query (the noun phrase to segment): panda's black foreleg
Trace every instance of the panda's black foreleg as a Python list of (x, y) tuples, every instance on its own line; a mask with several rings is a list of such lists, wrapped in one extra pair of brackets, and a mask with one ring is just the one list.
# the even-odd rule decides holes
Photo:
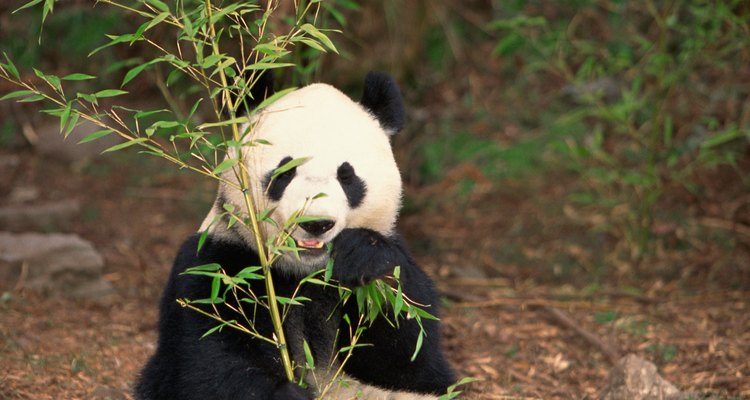
[(395, 267), (404, 265), (408, 266), (413, 263), (404, 248), (399, 239), (390, 238), (370, 229), (360, 228), (345, 229), (337, 235), (333, 242), (333, 256), (334, 260), (333, 277), (346, 286), (359, 286), (392, 274)]
[[(397, 328), (380, 317), (366, 329), (359, 342), (373, 345), (356, 349), (345, 367), (346, 372), (364, 382), (389, 389), (438, 394), (445, 393), (448, 387), (455, 382), (455, 377), (440, 348), (440, 327), (437, 321), (422, 318), (423, 331), (415, 320), (401, 317)], [(431, 281), (410, 256), (403, 242), (398, 236), (388, 237), (367, 229), (344, 229), (333, 242), (334, 277), (346, 286), (357, 286), (391, 274), (395, 266), (400, 266), (400, 283), (404, 294), (430, 314), (438, 316), (438, 296)], [(356, 320), (357, 306), (355, 302), (351, 302), (344, 307), (352, 321)], [(415, 359), (411, 361), (419, 336), (424, 333), (422, 345)], [(345, 347), (347, 338), (341, 338), (340, 345)], [(342, 326), (345, 332), (348, 327)]]

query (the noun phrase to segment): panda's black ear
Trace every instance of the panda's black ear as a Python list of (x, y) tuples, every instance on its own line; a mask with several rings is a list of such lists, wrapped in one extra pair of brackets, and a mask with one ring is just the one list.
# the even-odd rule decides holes
[(404, 127), (405, 117), (403, 102), (400, 91), (394, 79), (386, 73), (370, 71), (365, 78), (363, 94), (360, 103), (375, 116), (383, 128), (391, 134), (397, 133)]
[[(274, 84), (274, 75), (271, 71), (267, 70), (262, 72), (259, 76), (255, 75), (257, 80), (246, 97), (242, 100), (244, 104), (238, 108), (238, 114), (243, 114), (248, 111), (252, 111), (266, 99), (275, 93)], [(249, 73), (246, 77), (248, 85), (252, 83), (250, 80), (251, 76)]]

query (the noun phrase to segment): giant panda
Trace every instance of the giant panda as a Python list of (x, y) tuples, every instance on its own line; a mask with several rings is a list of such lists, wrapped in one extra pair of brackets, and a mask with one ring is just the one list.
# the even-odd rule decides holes
[[(349, 289), (392, 274), (398, 265), (403, 294), (436, 316), (438, 299), (432, 282), (416, 264), (395, 229), (402, 198), (402, 182), (390, 145), (390, 136), (402, 129), (404, 122), (403, 102), (397, 85), (388, 74), (372, 72), (367, 75), (361, 100), (356, 102), (328, 84), (313, 84), (290, 92), (263, 109), (254, 111), (249, 137), (265, 144), (242, 147), (254, 195), (261, 209), (269, 209), (273, 223), (262, 223), (265, 236), (277, 234), (280, 226), (309, 199), (323, 192), (325, 196), (313, 200), (304, 213), (325, 218), (300, 224), (291, 234), (302, 251), (286, 253), (271, 266), (276, 295), (291, 297), (301, 279), (333, 262), (333, 280)], [(251, 231), (243, 226), (216, 220), (227, 204), (243, 210), (244, 196), (236, 187), (236, 173), (225, 171), (215, 203), (198, 232), (184, 242), (178, 253), (161, 300), (157, 350), (141, 372), (134, 392), (137, 400), (239, 399), (314, 399), (320, 394), (325, 377), (331, 377), (343, 354), (337, 350), (350, 343), (344, 314), (355, 320), (358, 311), (354, 300), (341, 306), (338, 289), (312, 284), (302, 285), (297, 295), (312, 299), (301, 306), (291, 306), (283, 326), (292, 359), (298, 364), (305, 364), (305, 340), (316, 362), (316, 373), (305, 377), (306, 389), (286, 379), (277, 347), (229, 328), (201, 337), (217, 323), (194, 311), (183, 308), (175, 300), (179, 298), (197, 299), (210, 297), (211, 283), (205, 277), (181, 274), (186, 268), (217, 262), (230, 276), (251, 265), (260, 265), (256, 242)], [(396, 328), (380, 317), (364, 333), (359, 341), (369, 345), (355, 349), (343, 368), (342, 380), (325, 398), (356, 399), (435, 399), (454, 382), (454, 376), (441, 350), (439, 321), (422, 319), (426, 335), (417, 358), (411, 361), (420, 328), (413, 319), (402, 319)], [(256, 104), (270, 93), (271, 81), (265, 78), (256, 86), (248, 102)], [(256, 313), (255, 327), (270, 338), (273, 326), (266, 311)], [(309, 156), (308, 161), (271, 180), (272, 172), (290, 160)], [(257, 296), (266, 295), (262, 282), (251, 287)], [(209, 231), (199, 251), (201, 232)]]

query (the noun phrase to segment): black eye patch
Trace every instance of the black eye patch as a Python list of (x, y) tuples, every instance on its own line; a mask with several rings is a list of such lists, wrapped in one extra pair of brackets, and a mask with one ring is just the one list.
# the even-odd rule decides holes
[(271, 200), (276, 201), (280, 200), (286, 188), (295, 176), (296, 174), (296, 167), (293, 168), (277, 176), (273, 180), (271, 179), (275, 170), (281, 167), (287, 163), (293, 160), (293, 157), (288, 156), (281, 160), (277, 167), (273, 170), (267, 172), (262, 182), (264, 189)]
[(358, 176), (356, 174), (353, 167), (347, 162), (345, 162), (339, 166), (337, 170), (337, 177), (347, 198), (348, 203), (351, 208), (355, 208), (361, 205), (366, 193), (366, 186), (363, 180)]

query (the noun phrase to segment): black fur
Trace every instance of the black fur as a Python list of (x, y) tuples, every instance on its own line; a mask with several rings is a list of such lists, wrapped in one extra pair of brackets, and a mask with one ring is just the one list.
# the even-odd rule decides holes
[(390, 75), (380, 72), (370, 71), (365, 78), (363, 94), (359, 103), (370, 111), (377, 119), (383, 128), (394, 133), (398, 132), (403, 128), (405, 121), (405, 114), (402, 97), (399, 88), (395, 81)]
[[(279, 201), (281, 198), (286, 188), (295, 176), (296, 174), (296, 167), (295, 167), (279, 175), (272, 181), (271, 180), (274, 171), (268, 171), (262, 182), (264, 188), (269, 198), (275, 201)], [(277, 167), (278, 168), (293, 160), (292, 157), (288, 156), (281, 160)]]
[[(263, 71), (251, 89), (250, 94), (245, 100), (248, 108), (252, 110), (269, 97), (275, 93), (274, 84), (274, 74), (270, 71)], [(249, 84), (253, 82), (248, 82)]]
[[(231, 276), (247, 266), (258, 265), (258, 255), (247, 246), (234, 242), (218, 240), (209, 236), (200, 252), (196, 252), (199, 235), (193, 235), (180, 249), (162, 299), (157, 351), (143, 370), (135, 390), (137, 400), (244, 399), (313, 399), (311, 394), (287, 382), (279, 358), (278, 350), (274, 346), (227, 327), (200, 340), (201, 335), (217, 323), (193, 311), (182, 308), (174, 300), (180, 298), (200, 299), (210, 297), (210, 278), (181, 274), (187, 267), (218, 262)], [(363, 333), (360, 342), (375, 345), (356, 349), (345, 367), (345, 372), (360, 381), (390, 389), (440, 394), (455, 380), (439, 348), (440, 328), (436, 321), (422, 320), (427, 333), (419, 355), (414, 362), (410, 361), (419, 330), (414, 320), (401, 320), (399, 329), (391, 327), (384, 319), (379, 319)], [(345, 229), (333, 241), (334, 277), (351, 286), (389, 274), (397, 264), (401, 266), (401, 285), (406, 296), (419, 303), (430, 305), (426, 311), (436, 315), (438, 298), (430, 281), (414, 262), (398, 237), (389, 238), (367, 229)], [(290, 351), (293, 359), (304, 360), (303, 339), (309, 344), (317, 365), (321, 365), (332, 357), (341, 355), (332, 349), (340, 327), (339, 346), (348, 345), (348, 327), (342, 320), (343, 313), (349, 314), (351, 320), (356, 320), (357, 310), (353, 299), (341, 309), (337, 290), (313, 284), (305, 284), (296, 295), (311, 298), (302, 306), (292, 306), (284, 325)], [(278, 296), (291, 296), (299, 279), (274, 271), (274, 283)], [(255, 319), (256, 328), (263, 334), (270, 337), (273, 327), (266, 311), (260, 307)], [(258, 297), (266, 294), (263, 281), (253, 281), (252, 289)], [(241, 318), (225, 311), (224, 319)], [(246, 312), (252, 315), (252, 306), (245, 306)]]
[(347, 198), (347, 202), (351, 208), (355, 208), (361, 205), (367, 191), (365, 182), (358, 176), (356, 174), (353, 167), (348, 162), (344, 162), (337, 170), (337, 177)]

